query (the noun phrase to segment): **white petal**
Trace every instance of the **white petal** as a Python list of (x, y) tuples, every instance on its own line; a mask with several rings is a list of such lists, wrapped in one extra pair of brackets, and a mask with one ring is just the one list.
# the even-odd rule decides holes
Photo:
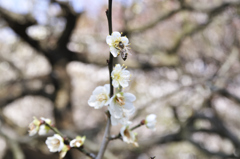
[(121, 118), (120, 122), (123, 126), (124, 125), (128, 124), (129, 120), (126, 116), (125, 118)]
[(103, 86), (99, 86), (95, 88), (92, 94), (95, 95), (97, 95), (103, 93), (104, 89), (104, 87)]
[(124, 93), (125, 100), (127, 101), (131, 101), (132, 102), (136, 100), (136, 99), (135, 95), (134, 95), (130, 93)]
[(104, 87), (106, 89), (106, 93), (109, 94), (110, 94), (110, 84), (105, 84)]
[(134, 114), (136, 110), (137, 109), (133, 106), (132, 108), (128, 107), (131, 109), (124, 109), (124, 114), (125, 112), (126, 116), (129, 116)]
[(128, 87), (129, 83), (128, 85), (128, 81), (124, 80), (123, 80), (119, 81), (119, 82), (122, 87)]
[(115, 117), (116, 118), (120, 118), (122, 115), (122, 111), (121, 107), (120, 107), (116, 104), (115, 104), (113, 100), (110, 102), (109, 110), (111, 115)]
[(68, 151), (63, 151), (61, 152), (60, 153), (60, 159), (63, 159), (65, 156), (67, 152)]
[(111, 124), (114, 125), (118, 125), (119, 123), (119, 121), (117, 120), (118, 119), (113, 116), (111, 116)]
[(109, 45), (111, 45), (113, 41), (111, 36), (108, 35), (106, 39), (106, 43)]
[(127, 70), (123, 70), (121, 75), (124, 77), (128, 77), (129, 79), (130, 75), (130, 72)]
[(29, 130), (29, 136), (33, 136), (33, 135), (37, 134), (38, 130), (36, 127), (35, 129), (31, 130)]
[(151, 114), (146, 117), (147, 122), (151, 122), (156, 120), (156, 115), (155, 114)]
[(110, 104), (110, 99), (109, 99), (105, 102), (104, 106), (106, 106)]
[(117, 38), (121, 37), (121, 34), (118, 32), (113, 32), (112, 35), (113, 38)]
[(41, 135), (46, 135), (47, 134), (47, 130), (46, 125), (41, 125), (39, 128), (38, 134)]
[[(63, 139), (60, 135), (56, 134), (53, 135), (55, 136), (49, 137), (48, 137), (45, 143), (46, 143), (51, 153), (52, 152), (58, 152), (56, 151), (60, 152), (64, 146)], [(57, 143), (59, 144), (56, 144)]]
[[(122, 110), (120, 109), (114, 108), (116, 109), (109, 109), (111, 116), (114, 116), (116, 118), (121, 118), (122, 116)], [(111, 110), (111, 111), (110, 112), (110, 110)]]
[(60, 140), (61, 141), (63, 141), (63, 138), (58, 134), (54, 134), (54, 138), (56, 138)]
[(70, 141), (70, 147), (75, 147), (74, 143), (76, 142), (76, 139), (74, 139)]
[(128, 111), (133, 111), (131, 110), (135, 108), (132, 102), (125, 102), (124, 109)]
[(146, 126), (151, 129), (157, 129), (155, 127), (155, 123), (148, 123)]
[(118, 51), (119, 52), (115, 47), (111, 46), (110, 49), (111, 54), (115, 57), (119, 56), (118, 55)]
[(88, 101), (89, 106), (94, 107), (96, 104), (96, 100), (97, 100), (95, 95), (91, 95)]
[(113, 79), (112, 84), (114, 88), (118, 88), (119, 86), (119, 85), (118, 81), (114, 80)]
[(122, 66), (120, 64), (116, 64), (114, 68), (115, 72), (116, 71), (118, 70), (119, 72), (122, 68)]
[(121, 37), (121, 41), (123, 42), (125, 46), (128, 45), (129, 41), (127, 37)]
[[(105, 102), (105, 101), (100, 102), (98, 101), (97, 109), (102, 108), (104, 106)], [(95, 108), (96, 108), (96, 107), (95, 106)]]

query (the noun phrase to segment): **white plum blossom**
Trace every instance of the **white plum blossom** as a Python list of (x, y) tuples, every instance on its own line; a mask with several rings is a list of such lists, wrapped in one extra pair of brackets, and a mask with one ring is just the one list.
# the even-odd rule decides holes
[(45, 143), (46, 143), (48, 148), (49, 148), (50, 152), (60, 152), (64, 147), (64, 142), (63, 138), (59, 135), (58, 134), (54, 134), (54, 136), (50, 137), (48, 137)]
[(85, 136), (81, 137), (82, 136), (77, 136), (76, 138), (70, 141), (70, 147), (79, 147), (83, 145), (86, 138)]
[(155, 114), (151, 114), (147, 116), (145, 120), (145, 124), (147, 128), (154, 130), (156, 130), (155, 126), (156, 124), (156, 115)]
[(33, 135), (37, 134), (38, 131), (41, 123), (35, 116), (34, 119), (29, 125), (29, 128), (28, 133), (29, 131), (29, 136), (33, 136)]
[(123, 126), (120, 131), (120, 133), (123, 139), (123, 141), (129, 144), (131, 143), (135, 145), (136, 146), (138, 146), (137, 139), (137, 134), (132, 132), (129, 128), (129, 124), (130, 124), (129, 122), (128, 124)]
[[(41, 135), (46, 135), (50, 129), (47, 125), (43, 124), (41, 124), (39, 128), (38, 134)], [(51, 124), (51, 120), (49, 119), (48, 119), (41, 117), (41, 120), (50, 125)]]
[(121, 34), (118, 32), (113, 32), (112, 34), (107, 36), (106, 41), (106, 42), (109, 46), (110, 47), (110, 51), (114, 57), (117, 57), (119, 53), (120, 49), (119, 51), (119, 42), (123, 42), (121, 43), (125, 46), (123, 47), (127, 47), (129, 45), (129, 41), (127, 37), (121, 37)]
[(122, 117), (124, 116), (124, 112), (130, 114), (128, 115), (132, 115), (135, 111), (135, 108), (132, 102), (136, 100), (136, 98), (133, 94), (129, 93), (126, 93), (120, 92), (116, 94), (110, 99), (110, 103), (109, 110), (111, 114), (112, 115), (117, 118)]
[(111, 115), (112, 126), (113, 125), (117, 125), (118, 123), (125, 124), (128, 120), (129, 116), (133, 114), (135, 112), (135, 108), (132, 102), (136, 100), (136, 98), (133, 94), (129, 93), (126, 93), (120, 92), (116, 94), (110, 99), (110, 105), (108, 108)]
[(99, 109), (103, 107), (103, 106), (107, 106), (109, 103), (110, 98), (109, 97), (110, 89), (110, 85), (108, 84), (103, 85), (105, 86), (99, 86), (96, 88), (95, 89), (90, 97), (88, 101), (89, 106), (96, 108), (94, 109)]
[(111, 71), (112, 83), (113, 87), (118, 88), (120, 84), (123, 88), (128, 86), (128, 84), (129, 86), (128, 81), (130, 81), (130, 76), (131, 76), (129, 71), (125, 69), (127, 68), (126, 67), (119, 65), (121, 64), (116, 64), (112, 72)]
[(114, 125), (118, 125), (119, 123), (123, 125), (125, 125), (129, 122), (129, 118), (130, 114), (129, 116), (130, 112), (129, 114), (123, 111), (123, 116), (121, 117), (116, 117), (113, 115), (111, 115), (111, 124)]

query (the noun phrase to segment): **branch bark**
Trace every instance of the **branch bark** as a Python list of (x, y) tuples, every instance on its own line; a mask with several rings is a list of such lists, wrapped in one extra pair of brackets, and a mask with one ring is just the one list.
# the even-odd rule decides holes
[[(96, 158), (97, 159), (102, 159), (103, 156), (109, 142), (110, 133), (111, 125), (111, 120), (110, 118), (111, 116), (109, 112), (107, 112), (107, 118), (108, 116), (107, 124), (105, 130), (104, 136), (101, 145), (101, 147)], [(112, 97), (114, 92), (113, 93), (113, 88), (111, 74), (113, 67), (113, 56), (110, 51), (109, 55), (108, 66), (109, 70), (109, 74), (110, 90), (110, 98)], [(106, 12), (107, 17), (108, 21), (109, 33), (110, 36), (112, 33), (112, 0), (109, 0), (108, 3), (108, 10)]]

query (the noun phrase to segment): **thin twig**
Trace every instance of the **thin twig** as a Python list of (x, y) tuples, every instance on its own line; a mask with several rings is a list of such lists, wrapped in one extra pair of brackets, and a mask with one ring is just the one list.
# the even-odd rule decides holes
[(53, 131), (63, 137), (65, 137), (56, 127), (49, 125), (51, 124), (45, 123), (43, 123), (47, 126)]
[(96, 159), (102, 159), (103, 156), (109, 142), (110, 131), (111, 123), (110, 118), (108, 118), (107, 125), (105, 129), (105, 131), (101, 146), (97, 156)]
[[(120, 132), (118, 135), (113, 136), (108, 139), (110, 140), (114, 140), (123, 138), (122, 137)], [(142, 122), (140, 123), (139, 124), (135, 126), (130, 129), (131, 131), (136, 129), (142, 126), (143, 125), (144, 125)]]
[[(107, 113), (108, 119), (107, 124), (105, 130), (103, 139), (101, 145), (100, 149), (96, 158), (97, 159), (102, 159), (103, 156), (109, 142), (110, 131), (111, 125), (110, 113), (109, 112)], [(108, 20), (109, 34), (110, 36), (112, 33), (112, 0), (109, 0), (108, 3), (108, 10), (106, 11), (106, 15)], [(111, 74), (113, 67), (113, 56), (110, 52), (109, 55), (110, 53), (108, 63), (109, 73), (110, 89), (110, 97), (112, 97), (114, 92), (113, 86), (112, 85), (112, 81)]]
[[(47, 126), (53, 131), (58, 134), (62, 137), (68, 142), (72, 141), (70, 139), (65, 137), (66, 136), (62, 134), (56, 127), (52, 126), (47, 123), (44, 124)], [(82, 146), (78, 148), (75, 148), (84, 154), (92, 159), (95, 159), (96, 158), (95, 154), (91, 153), (90, 153), (83, 148), (83, 146)]]
[(77, 148), (77, 150), (81, 151), (81, 152), (92, 159), (95, 159), (96, 158), (95, 154), (87, 152), (83, 147), (79, 147), (81, 148)]

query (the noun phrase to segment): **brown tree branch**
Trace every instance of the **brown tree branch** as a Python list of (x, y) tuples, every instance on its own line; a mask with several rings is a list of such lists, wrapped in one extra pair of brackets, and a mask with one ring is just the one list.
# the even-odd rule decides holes
[(228, 3), (226, 2), (215, 8), (211, 9), (212, 10), (205, 12), (208, 14), (208, 18), (209, 18), (207, 22), (203, 24), (195, 26), (194, 28), (184, 31), (182, 34), (171, 48), (166, 51), (167, 53), (172, 54), (177, 53), (177, 49), (178, 51), (181, 45), (187, 37), (192, 36), (197, 33), (203, 30), (208, 27), (208, 25), (212, 22), (214, 18), (222, 13), (229, 7), (239, 7), (240, 3)]
[(186, 5), (184, 1), (182, 0), (180, 2), (180, 8), (179, 8), (175, 10), (169, 11), (171, 12), (164, 14), (166, 15), (161, 15), (154, 20), (154, 21), (147, 23), (148, 24), (144, 26), (140, 26), (139, 28), (128, 29), (125, 31), (124, 32), (132, 34), (130, 33), (136, 33), (145, 31), (154, 27), (160, 22), (164, 21), (172, 17), (178, 13), (184, 11), (191, 11), (194, 9), (191, 7)]

